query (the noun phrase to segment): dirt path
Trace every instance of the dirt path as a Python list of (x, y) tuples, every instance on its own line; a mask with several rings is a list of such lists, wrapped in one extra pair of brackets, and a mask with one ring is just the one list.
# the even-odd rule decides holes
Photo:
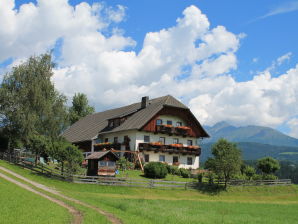
[(53, 194), (58, 196), (67, 200), (83, 206), (89, 208), (90, 208), (107, 217), (107, 218), (111, 223), (116, 224), (122, 224), (121, 220), (120, 220), (112, 214), (96, 207), (96, 206), (91, 205), (73, 198), (67, 196), (53, 189), (39, 183), (26, 178), (10, 170), (0, 166), (0, 170), (2, 170), (26, 182), (31, 184), (36, 187)]
[(62, 201), (55, 198), (49, 196), (34, 189), (28, 185), (27, 185), (9, 177), (1, 173), (0, 172), (0, 177), (6, 180), (19, 186), (24, 189), (36, 194), (49, 200), (65, 208), (72, 214), (73, 218), (72, 223), (75, 224), (81, 224), (82, 222), (82, 215), (79, 210), (78, 210), (72, 206), (68, 205)]

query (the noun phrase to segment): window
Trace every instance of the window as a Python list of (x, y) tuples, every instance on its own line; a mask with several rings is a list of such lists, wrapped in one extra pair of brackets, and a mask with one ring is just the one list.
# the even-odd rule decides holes
[(159, 155), (159, 161), (161, 162), (165, 162), (165, 155)]
[(182, 126), (182, 122), (178, 121), (180, 122), (176, 122), (176, 125), (177, 127)]
[(173, 163), (178, 163), (179, 159), (178, 161), (178, 156), (173, 156)]
[(172, 121), (171, 120), (167, 120), (167, 125), (172, 125)]
[(114, 125), (114, 121), (112, 119), (109, 123), (109, 127), (112, 128)]
[(191, 140), (187, 140), (187, 144), (188, 146), (192, 146), (193, 145), (193, 141)]
[(126, 136), (128, 135), (124, 136), (124, 143), (128, 143), (130, 140), (128, 136)]
[(150, 141), (150, 136), (146, 136), (145, 134), (144, 138), (144, 142), (149, 143)]
[(118, 143), (118, 137), (114, 137), (114, 143)]
[(107, 161), (99, 161), (99, 166), (107, 166), (107, 164), (108, 166)]
[(149, 162), (149, 154), (145, 154), (144, 156), (145, 162)]
[(156, 121), (156, 125), (162, 125), (162, 120), (161, 119), (157, 119)]
[(187, 165), (192, 165), (192, 157), (187, 157)]
[(108, 138), (105, 138), (104, 142), (106, 143), (109, 142)]
[(178, 142), (178, 138), (173, 138), (173, 144), (178, 144), (179, 140)]
[(160, 137), (159, 140), (160, 143), (165, 144), (165, 137)]

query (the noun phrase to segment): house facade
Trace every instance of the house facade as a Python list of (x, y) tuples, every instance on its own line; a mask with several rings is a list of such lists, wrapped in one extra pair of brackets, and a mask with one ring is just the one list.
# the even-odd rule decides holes
[(111, 149), (119, 150), (119, 155), (129, 157), (129, 152), (137, 152), (145, 162), (158, 161), (185, 168), (195, 169), (199, 167), (199, 157), (201, 153), (201, 149), (199, 143), (200, 139), (204, 138), (209, 136), (192, 113), (190, 109), (173, 97), (170, 95), (149, 100), (149, 97), (143, 97), (141, 102), (118, 108), (90, 115), (80, 120), (74, 124), (64, 132), (63, 136), (84, 151), (86, 155), (105, 149)]

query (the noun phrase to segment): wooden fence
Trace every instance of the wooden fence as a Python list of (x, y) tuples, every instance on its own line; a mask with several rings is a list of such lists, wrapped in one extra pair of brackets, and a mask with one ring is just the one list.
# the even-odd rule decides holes
[(190, 182), (172, 181), (156, 180), (152, 179), (148, 179), (126, 178), (108, 177), (90, 176), (86, 176), (74, 175), (72, 178), (74, 183), (82, 183), (97, 184), (102, 185), (123, 186), (134, 187), (155, 188), (178, 188), (183, 189), (194, 188), (195, 185), (197, 185), (197, 182)]
[[(67, 181), (71, 181), (75, 183), (88, 184), (94, 184), (112, 186), (142, 187), (145, 188), (178, 189), (199, 189), (203, 185), (209, 184), (205, 183), (198, 183), (197, 181), (189, 182), (175, 181), (171, 181), (148, 179), (126, 178), (109, 177), (93, 176), (74, 175), (70, 176), (58, 170), (53, 169), (41, 164), (37, 165), (31, 162), (24, 160), (24, 158), (13, 155), (6, 153), (0, 153), (0, 159), (8, 161), (29, 169), (40, 174), (56, 178)], [(291, 179), (279, 179), (277, 180), (230, 180), (228, 183), (229, 186), (249, 186), (272, 185), (288, 185), (292, 184)], [(214, 185), (224, 185), (224, 181), (216, 181)]]

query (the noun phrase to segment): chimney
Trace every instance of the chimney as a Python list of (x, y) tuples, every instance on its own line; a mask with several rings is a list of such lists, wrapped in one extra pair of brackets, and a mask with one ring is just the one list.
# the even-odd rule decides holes
[(144, 96), (143, 98), (142, 96), (141, 105), (141, 109), (142, 109), (146, 108), (149, 104), (149, 96)]

